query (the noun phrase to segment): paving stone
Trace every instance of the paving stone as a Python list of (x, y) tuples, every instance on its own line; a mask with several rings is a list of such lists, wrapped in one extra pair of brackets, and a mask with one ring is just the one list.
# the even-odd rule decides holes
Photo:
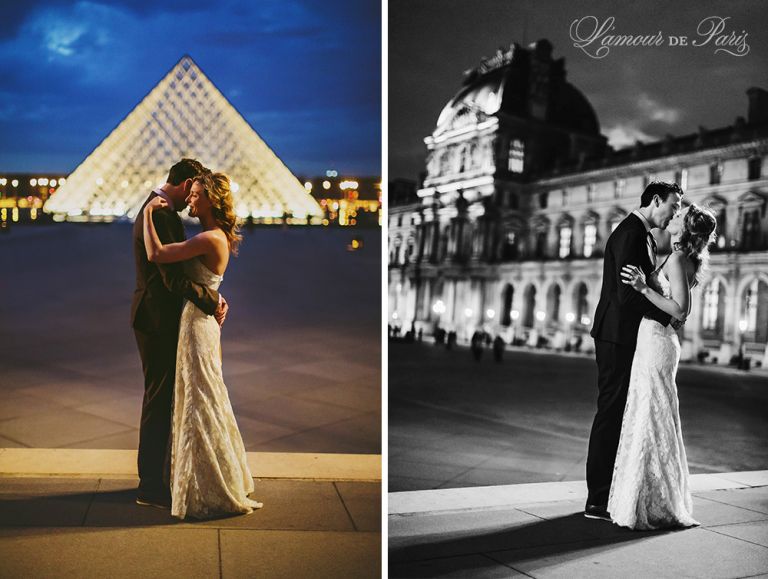
[(278, 452), (321, 452), (328, 453), (381, 454), (381, 413), (361, 413), (353, 416), (351, 418), (305, 430), (260, 444), (256, 450)]
[(278, 531), (247, 531), (226, 529), (221, 531), (222, 577), (226, 579), (248, 578), (257, 577), (266, 579), (273, 578), (299, 577), (308, 579), (341, 578), (375, 578), (381, 576), (381, 537), (380, 533), (344, 532), (315, 532), (309, 533)]
[(65, 447), (69, 444), (126, 431), (126, 425), (117, 423), (89, 414), (70, 409), (63, 409), (57, 412), (41, 414), (13, 419), (0, 421), (0, 434), (35, 448)]
[(755, 487), (753, 488), (736, 489), (725, 491), (712, 491), (697, 493), (696, 496), (706, 499), (759, 512), (759, 513), (768, 514), (768, 487)]
[(498, 551), (492, 554), (494, 558), (537, 578), (569, 578), (577, 577), (612, 578), (630, 575), (634, 578), (683, 577), (706, 577), (710, 578), (745, 577), (768, 571), (768, 553), (764, 547), (710, 532), (706, 529), (694, 528), (651, 535), (641, 532), (630, 532), (614, 539), (546, 546), (533, 549), (525, 549)]
[(98, 479), (76, 478), (55, 478), (35, 479), (19, 477), (0, 477), (0, 524), (4, 527), (12, 526), (23, 527), (78, 526), (82, 525), (99, 483)]
[(394, 579), (401, 579), (435, 577), (450, 579), (502, 579), (528, 576), (496, 561), (488, 556), (482, 555), (468, 555), (455, 557), (434, 559), (404, 563), (389, 564), (389, 578)]
[(0, 529), (0, 568), (4, 577), (62, 578), (109, 577), (145, 579), (153, 577), (178, 577), (207, 579), (219, 576), (218, 532), (214, 529), (116, 528), (57, 528), (41, 527), (33, 529)]
[(470, 554), (510, 548), (570, 542), (584, 538), (560, 520), (548, 521), (514, 509), (497, 509), (489, 511), (481, 510), (412, 516), (389, 516), (389, 529), (390, 561), (410, 561)]
[(731, 525), (724, 525), (706, 528), (708, 530), (767, 547), (768, 547), (768, 524), (764, 521), (759, 521), (755, 522), (749, 522)]
[(342, 498), (344, 504), (352, 518), (356, 530), (361, 531), (381, 532), (381, 483), (349, 482), (340, 481), (334, 483)]

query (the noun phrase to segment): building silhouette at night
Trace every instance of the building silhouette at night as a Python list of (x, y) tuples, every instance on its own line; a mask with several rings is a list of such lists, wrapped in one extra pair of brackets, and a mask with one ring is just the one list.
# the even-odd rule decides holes
[(479, 328), (514, 343), (591, 350), (594, 344), (588, 334), (601, 289), (603, 246), (614, 227), (637, 206), (645, 185), (654, 180), (676, 181), (685, 190), (684, 203), (694, 202), (711, 208), (719, 222), (707, 281), (693, 290), (693, 310), (680, 333), (684, 359), (704, 359), (727, 365), (741, 350), (756, 363), (765, 363), (768, 334), (768, 166), (768, 91), (748, 88), (748, 114), (726, 127), (613, 150), (601, 134), (597, 117), (587, 98), (565, 79), (564, 59), (552, 59), (552, 44), (542, 39), (526, 49), (515, 44), (496, 53), (467, 74), (460, 89), (439, 114), (434, 132), (426, 138), (426, 175), (411, 194), (405, 182), (396, 183), (398, 194), (389, 198), (389, 323), (428, 334), (438, 328), (456, 331), (464, 340)]

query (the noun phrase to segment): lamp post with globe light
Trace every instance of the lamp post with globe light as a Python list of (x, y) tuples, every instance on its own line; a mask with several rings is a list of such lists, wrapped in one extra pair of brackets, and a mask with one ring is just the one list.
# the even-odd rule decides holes
[(568, 312), (565, 317), (566, 317), (566, 341), (565, 350), (570, 352), (571, 347), (572, 325), (575, 320), (575, 314), (571, 312)]
[(512, 329), (512, 336), (510, 342), (513, 346), (516, 338), (516, 325), (518, 318), (519, 320), (520, 312), (514, 309), (510, 311), (510, 316), (512, 323), (511, 325)]

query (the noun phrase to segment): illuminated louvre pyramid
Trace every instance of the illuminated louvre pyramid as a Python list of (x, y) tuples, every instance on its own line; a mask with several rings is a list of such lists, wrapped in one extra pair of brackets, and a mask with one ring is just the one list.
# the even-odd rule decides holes
[(281, 218), (287, 212), (295, 218), (321, 217), (322, 210), (312, 196), (204, 74), (189, 56), (184, 56), (158, 84), (75, 170), (44, 206), (58, 220), (109, 220), (126, 217), (133, 220), (150, 190), (165, 182), (170, 167), (183, 157), (195, 158), (212, 170), (226, 173), (231, 178), (236, 212), (242, 218), (252, 217), (257, 221)]

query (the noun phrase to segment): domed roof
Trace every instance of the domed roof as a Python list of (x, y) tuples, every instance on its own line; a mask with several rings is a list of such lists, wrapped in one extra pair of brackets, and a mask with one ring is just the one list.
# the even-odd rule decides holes
[(494, 58), (484, 60), (480, 67), (466, 73), (464, 84), (454, 97), (444, 107), (437, 120), (437, 128), (451, 126), (454, 118), (469, 111), (490, 116), (501, 113), (524, 119), (532, 118), (529, 103), (532, 92), (530, 86), (538, 72), (535, 60), (543, 60), (545, 66), (538, 69), (548, 71), (549, 78), (539, 79), (546, 94), (542, 97), (547, 101), (545, 122), (583, 134), (600, 135), (599, 122), (592, 106), (581, 92), (565, 80), (562, 59), (553, 61), (549, 55), (552, 46), (545, 40), (537, 42), (532, 49), (523, 49), (514, 44), (506, 54), (499, 50)]

